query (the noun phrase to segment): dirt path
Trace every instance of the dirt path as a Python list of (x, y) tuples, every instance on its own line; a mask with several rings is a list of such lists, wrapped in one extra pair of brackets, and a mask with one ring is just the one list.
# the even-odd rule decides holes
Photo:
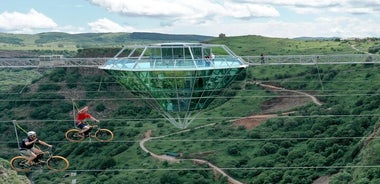
[(350, 45), (352, 49), (361, 53), (370, 54), (372, 53), (368, 53), (370, 52), (360, 50), (357, 48), (356, 47), (356, 46), (352, 44)]
[(323, 104), (314, 96), (307, 93), (293, 90), (289, 90), (284, 88), (278, 87), (271, 85), (259, 83), (256, 83), (259, 85), (265, 88), (271, 89), (274, 90), (286, 91), (288, 92), (300, 94), (310, 98), (315, 104), (320, 106), (321, 105)]
[(279, 115), (287, 115), (293, 113), (291, 110), (297, 107), (301, 107), (306, 105), (311, 102), (319, 106), (323, 104), (316, 98), (316, 97), (310, 94), (303, 92), (292, 90), (290, 90), (283, 88), (267, 84), (257, 83), (259, 82), (254, 82), (254, 83), (272, 91), (275, 91), (279, 93), (279, 97), (264, 102), (262, 105), (262, 113), (239, 119), (233, 121), (234, 125), (239, 126), (243, 126), (248, 129), (252, 129), (260, 125), (260, 124), (268, 119), (279, 116), (278, 112), (284, 112)]
[[(148, 130), (145, 134), (145, 138), (140, 141), (140, 148), (144, 150), (145, 152), (150, 154), (153, 157), (159, 160), (163, 161), (167, 161), (171, 163), (179, 163), (184, 160), (190, 160), (194, 162), (192, 163), (199, 164), (206, 164), (211, 168), (213, 169), (215, 178), (221, 175), (228, 178), (227, 179), (230, 184), (242, 184), (242, 183), (236, 180), (224, 172), (223, 170), (209, 162), (205, 160), (197, 159), (177, 159), (177, 158), (165, 155), (158, 155), (150, 151), (145, 147), (145, 143), (153, 139), (157, 139), (166, 137), (174, 134), (178, 134), (184, 132), (190, 131), (190, 128), (186, 130), (180, 131), (172, 134), (156, 137), (151, 137), (151, 130)], [(214, 123), (206, 125), (195, 128), (196, 129), (202, 128), (208, 126), (212, 126), (216, 124)]]
[[(291, 109), (298, 106), (302, 106), (308, 103), (310, 103), (310, 99), (314, 103), (318, 105), (323, 105), (318, 99), (311, 95), (306, 93), (287, 89), (274, 86), (266, 84), (256, 83), (263, 87), (269, 89), (273, 91), (278, 91), (286, 96), (290, 94), (301, 94), (301, 96), (291, 97), (281, 97), (281, 100), (270, 101), (266, 104), (264, 104), (264, 112), (274, 114), (261, 114), (248, 117), (233, 121), (235, 125), (243, 125), (250, 129), (254, 128), (267, 119), (272, 118), (277, 116), (276, 112)], [(190, 131), (189, 129), (187, 130), (183, 130), (172, 134), (156, 137), (151, 137), (151, 131), (147, 131), (145, 134), (145, 138), (140, 141), (140, 146), (142, 150), (149, 154), (153, 157), (159, 160), (166, 161), (173, 163), (179, 163), (183, 160), (191, 160), (197, 164), (206, 164), (213, 169), (215, 176), (223, 175), (223, 176), (227, 177), (229, 183), (234, 184), (240, 184), (242, 183), (231, 177), (218, 167), (209, 162), (205, 160), (195, 159), (177, 159), (177, 158), (165, 155), (158, 155), (150, 151), (145, 147), (145, 143), (150, 140), (163, 138), (174, 134), (178, 134), (183, 132)], [(215, 123), (195, 128), (196, 129), (202, 128), (206, 126), (211, 126), (215, 124)], [(283, 115), (293, 112), (287, 112)], [(305, 97), (309, 99), (309, 100), (305, 100)]]

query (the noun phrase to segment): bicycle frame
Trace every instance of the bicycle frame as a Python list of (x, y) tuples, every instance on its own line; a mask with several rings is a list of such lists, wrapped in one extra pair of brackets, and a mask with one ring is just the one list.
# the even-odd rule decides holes
[[(68, 130), (65, 134), (66, 139), (71, 142), (80, 142), (84, 140), (84, 139), (88, 137), (91, 138), (95, 138), (97, 141), (102, 142), (107, 142), (112, 141), (114, 137), (113, 132), (107, 129), (103, 129), (99, 126), (95, 124), (96, 125), (91, 126), (90, 130), (89, 130), (82, 135), (78, 132), (80, 132), (80, 129), (78, 128)], [(95, 131), (95, 132), (92, 131), (96, 130)]]
[[(11, 159), (10, 163), (12, 168), (17, 171), (20, 172), (27, 172), (31, 170), (32, 168), (37, 167), (41, 167), (46, 164), (49, 169), (51, 170), (58, 171), (62, 171), (66, 170), (69, 166), (69, 161), (65, 158), (61, 156), (58, 156), (53, 154), (51, 149), (50, 149), (46, 151), (44, 151), (40, 150), (44, 153), (38, 155), (32, 162), (30, 166), (27, 163), (28, 157), (24, 155), (24, 154), (20, 152), (20, 155), (15, 157)], [(44, 155), (47, 155), (47, 157), (43, 158)]]

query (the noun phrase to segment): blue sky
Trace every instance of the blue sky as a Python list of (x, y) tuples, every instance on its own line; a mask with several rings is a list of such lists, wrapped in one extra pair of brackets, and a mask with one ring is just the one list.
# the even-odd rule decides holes
[(338, 37), (347, 38), (356, 37), (360, 38), (367, 37), (380, 37), (380, 0), (374, 0), (189, 0), (185, 1), (179, 0), (94, 0), (0, 0), (0, 32), (32, 34), (46, 32), (87, 33), (112, 32), (153, 32), (173, 34), (191, 34), (216, 36), (223, 32), (226, 36), (259, 35), (271, 37), (291, 38), (304, 36), (313, 37)]

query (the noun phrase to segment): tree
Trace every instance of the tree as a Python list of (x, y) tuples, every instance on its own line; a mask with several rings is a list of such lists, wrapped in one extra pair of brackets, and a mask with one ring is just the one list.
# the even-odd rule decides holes
[(160, 183), (163, 184), (179, 184), (183, 183), (179, 180), (179, 175), (176, 173), (171, 172), (167, 172), (163, 174), (160, 179)]
[(346, 184), (351, 182), (352, 181), (352, 177), (351, 174), (345, 171), (343, 172), (342, 172), (332, 176), (330, 179), (330, 182), (336, 184)]
[(233, 146), (229, 146), (227, 149), (228, 154), (234, 156), (240, 155), (240, 148), (239, 148), (235, 145)]

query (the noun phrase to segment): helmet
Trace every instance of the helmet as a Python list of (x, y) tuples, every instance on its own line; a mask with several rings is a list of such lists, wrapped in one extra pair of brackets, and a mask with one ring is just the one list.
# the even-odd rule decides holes
[(29, 136), (34, 135), (36, 135), (36, 132), (32, 131), (31, 131), (27, 132), (28, 137)]

